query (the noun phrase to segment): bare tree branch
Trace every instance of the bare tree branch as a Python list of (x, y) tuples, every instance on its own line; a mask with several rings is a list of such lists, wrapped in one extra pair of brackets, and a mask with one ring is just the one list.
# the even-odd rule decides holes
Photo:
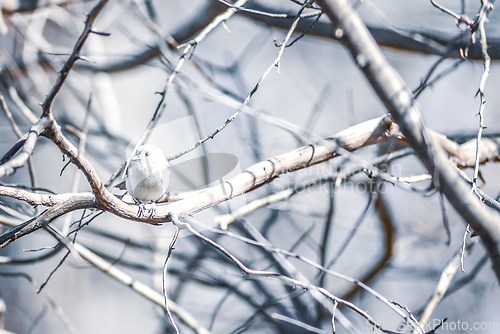
[(54, 85), (44, 101), (42, 105), (43, 116), (49, 116), (51, 112), (50, 108), (55, 97), (61, 88), (65, 81), (69, 73), (75, 62), (81, 58), (80, 52), (85, 42), (92, 31), (92, 26), (95, 20), (100, 12), (109, 0), (101, 0), (92, 10), (88, 15), (85, 24), (85, 29), (81, 35), (76, 43), (72, 53), (65, 63), (63, 67), (60, 71), (55, 85)]
[[(458, 58), (462, 58), (461, 49), (466, 48), (468, 45), (461, 39), (451, 36), (447, 36), (438, 32), (426, 31), (417, 31), (398, 29), (394, 29), (369, 25), (368, 29), (379, 45), (386, 47), (427, 54), (443, 55), (448, 54), (449, 57)], [(335, 39), (343, 44), (345, 41), (331, 33), (336, 27), (329, 22), (319, 21), (314, 26), (309, 32), (308, 35)], [(241, 14), (249, 17), (253, 20), (264, 23), (269, 26), (286, 29), (288, 24), (287, 20), (277, 19), (271, 17), (242, 12)], [(489, 38), (489, 52), (492, 59), (500, 59), (500, 38)], [(480, 45), (472, 44), (468, 51), (468, 59), (480, 60), (483, 59)], [(254, 2), (246, 8), (267, 12), (276, 12), (276, 10), (268, 5), (264, 2)], [(297, 28), (296, 32), (304, 32), (311, 24), (314, 20), (309, 18), (302, 21)]]
[(481, 12), (484, 11), (484, 15), (480, 16), (480, 19), (478, 23), (479, 27), (479, 31), (481, 35), (480, 42), (484, 60), (484, 71), (479, 84), (478, 94), (480, 98), (479, 117), (479, 128), (477, 136), (476, 158), (474, 168), (474, 173), (472, 181), (473, 183), (473, 188), (477, 193), (477, 181), (479, 170), (479, 159), (480, 161), (479, 151), (483, 130), (485, 129), (484, 122), (484, 111), (486, 102), (485, 95), (485, 84), (488, 77), (489, 76), (491, 59), (488, 53), (488, 49), (486, 32), (484, 24), (487, 19), (486, 14), (493, 8), (493, 4), (486, 0), (482, 2)]
[[(158, 207), (156, 217), (138, 217), (136, 206), (127, 204), (116, 197), (105, 188), (93, 167), (83, 155), (60, 133), (57, 124), (53, 126), (56, 131), (49, 136), (84, 174), (93, 190), (93, 195), (89, 193), (51, 195), (37, 194), (24, 190), (0, 185), (0, 195), (21, 199), (33, 205), (55, 206), (62, 205), (64, 210), (49, 211), (43, 220), (49, 222), (65, 213), (82, 208), (91, 208), (105, 210), (122, 218), (155, 224), (169, 223), (173, 214), (177, 214), (181, 218), (193, 214), (250, 191), (272, 181), (281, 174), (303, 169), (328, 160), (338, 155), (334, 149), (337, 141), (341, 147), (349, 151), (354, 151), (362, 147), (386, 141), (392, 138), (405, 142), (405, 138), (401, 134), (397, 125), (386, 116), (378, 118), (361, 123), (342, 131), (321, 144), (305, 146), (258, 163), (250, 167), (242, 173), (224, 182), (223, 187), (218, 185), (199, 191), (186, 192), (169, 198), (170, 203)], [(462, 167), (472, 167), (474, 163), (474, 149), (468, 149), (472, 144), (465, 143), (463, 151), (461, 146), (441, 135), (432, 134), (433, 137), (447, 148), (452, 158), (459, 162)], [(20, 232), (0, 236), (0, 247), (3, 247), (17, 238), (32, 232), (42, 226), (36, 219)], [(498, 149), (486, 151), (492, 155), (484, 157), (481, 161), (498, 160)], [(496, 147), (495, 142), (491, 141), (491, 145)], [(487, 140), (482, 140), (482, 147)]]
[[(154, 290), (140, 281), (134, 279), (129, 275), (103, 259), (79, 243), (75, 243), (75, 247), (84, 259), (97, 268), (116, 280), (152, 301), (163, 308), (164, 304), (164, 299), (162, 294)], [(180, 320), (194, 330), (195, 333), (202, 334), (209, 334), (210, 332), (205, 328), (189, 313), (179, 305), (170, 300), (168, 302), (170, 311), (179, 317)]]
[(481, 238), (487, 249), (493, 264), (493, 268), (500, 284), (500, 214), (485, 208), (475, 195), (470, 193), (470, 186), (463, 181), (454, 168), (448, 161), (442, 148), (433, 138), (421, 115), (418, 105), (413, 101), (411, 92), (398, 74), (388, 63), (371, 35), (357, 14), (346, 0), (320, 0), (319, 3), (334, 25), (338, 27), (336, 34), (342, 37), (349, 49), (356, 63), (363, 72), (380, 98), (401, 128), (409, 143), (414, 149), (419, 158), (433, 176), (435, 186), (444, 193), (457, 212), (461, 215), (465, 222), (470, 224)]
[[(0, 177), (12, 174), (19, 168), (23, 166), (32, 154), (38, 139), (42, 132), (47, 128), (50, 123), (50, 119), (47, 117), (42, 117), (38, 122), (31, 126), (29, 132), (19, 139), (19, 140), (0, 160)], [(21, 152), (14, 158), (11, 158), (22, 148)]]

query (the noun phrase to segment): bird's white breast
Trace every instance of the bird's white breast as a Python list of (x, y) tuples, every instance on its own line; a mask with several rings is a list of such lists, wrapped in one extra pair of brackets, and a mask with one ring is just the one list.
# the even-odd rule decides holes
[(130, 164), (127, 173), (126, 187), (129, 194), (136, 199), (142, 202), (156, 201), (159, 200), (166, 191), (168, 187), (170, 176), (169, 164), (162, 154), (160, 156), (152, 154), (148, 156), (143, 156), (133, 159)]

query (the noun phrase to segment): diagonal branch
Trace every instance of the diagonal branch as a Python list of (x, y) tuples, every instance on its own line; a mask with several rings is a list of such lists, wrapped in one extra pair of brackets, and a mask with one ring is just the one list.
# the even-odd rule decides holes
[(69, 212), (81, 209), (92, 208), (96, 207), (95, 197), (89, 193), (84, 194), (79, 194), (73, 196), (66, 201), (62, 202), (47, 210), (41, 214), (7, 231), (0, 236), (0, 249), (21, 237), (31, 233), (50, 223), (55, 219)]
[[(47, 117), (43, 117), (38, 120), (38, 122), (31, 126), (28, 133), (20, 138), (16, 143), (0, 160), (0, 178), (4, 176), (13, 174), (15, 170), (23, 166), (32, 154), (39, 137), (50, 123), (50, 119)], [(15, 158), (14, 156), (20, 149), (21, 151)]]
[(488, 53), (487, 38), (485, 28), (485, 22), (487, 19), (486, 13), (493, 8), (493, 4), (486, 0), (487, 1), (482, 1), (483, 3), (481, 10), (481, 13), (484, 9), (485, 14), (479, 18), (479, 30), (481, 35), (480, 42), (483, 55), (484, 59), (484, 69), (483, 74), (480, 81), (478, 92), (480, 98), (479, 117), (479, 128), (477, 136), (477, 140), (476, 157), (474, 169), (474, 173), (472, 181), (473, 183), (473, 190), (477, 193), (477, 180), (479, 172), (479, 158), (480, 160), (479, 152), (482, 134), (485, 128), (484, 123), (484, 111), (486, 103), (485, 94), (485, 84), (488, 77), (489, 76), (491, 59)]
[(109, 0), (101, 0), (91, 11), (88, 15), (85, 24), (85, 28), (83, 32), (80, 36), (76, 43), (72, 53), (63, 66), (59, 73), (56, 83), (46, 97), (42, 105), (43, 116), (49, 116), (51, 112), (50, 108), (55, 97), (62, 87), (71, 69), (76, 61), (81, 58), (80, 52), (85, 42), (89, 36), (92, 31), (92, 26), (97, 16)]
[[(84, 174), (94, 193), (62, 194), (37, 194), (26, 190), (0, 185), (0, 195), (16, 198), (32, 205), (52, 206), (45, 214), (44, 222), (49, 223), (54, 219), (66, 213), (80, 208), (76, 206), (66, 206), (70, 203), (85, 202), (81, 208), (90, 208), (104, 210), (122, 218), (146, 223), (159, 224), (170, 222), (173, 214), (177, 214), (180, 218), (188, 216), (250, 191), (272, 181), (283, 174), (310, 167), (338, 156), (332, 148), (339, 143), (340, 147), (348, 151), (354, 151), (360, 148), (394, 139), (402, 142), (406, 142), (397, 125), (386, 115), (350, 127), (325, 140), (320, 144), (308, 145), (257, 163), (229, 180), (225, 181), (224, 186), (218, 185), (206, 189), (193, 191), (171, 196), (168, 204), (159, 206), (155, 217), (137, 217), (137, 206), (127, 204), (108, 191), (101, 182), (93, 166), (62, 134), (56, 123), (52, 123), (50, 137), (56, 144)], [(433, 131), (431, 136), (444, 147), (453, 162), (463, 168), (474, 166), (475, 145), (473, 141), (460, 145)], [(38, 220), (23, 223), (28, 226), (14, 234), (9, 231), (0, 236), (0, 249), (15, 240), (38, 229), (41, 225)], [(490, 139), (484, 139), (481, 143), (481, 163), (499, 159), (500, 151), (497, 143)], [(51, 211), (60, 205), (66, 205), (65, 210)]]
[(433, 176), (435, 185), (440, 191), (444, 193), (457, 212), (461, 215), (465, 222), (470, 224), (481, 238), (487, 249), (493, 264), (493, 269), (500, 283), (500, 215), (492, 210), (485, 208), (476, 196), (470, 192), (470, 186), (460, 177), (455, 168), (448, 160), (442, 147), (433, 137), (423, 119), (418, 105), (413, 101), (412, 94), (400, 76), (389, 64), (361, 19), (346, 0), (320, 0), (319, 3), (332, 22), (337, 28), (336, 34), (341, 37), (349, 49), (357, 65), (363, 72), (378, 95), (400, 127), (418, 157)]

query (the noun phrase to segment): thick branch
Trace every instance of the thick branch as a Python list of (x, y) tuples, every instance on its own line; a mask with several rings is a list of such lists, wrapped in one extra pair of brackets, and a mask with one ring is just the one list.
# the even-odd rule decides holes
[(347, 1), (343, 0), (320, 0), (319, 3), (332, 22), (337, 28), (336, 34), (342, 37), (349, 49), (354, 59), (400, 127), (416, 154), (433, 176), (436, 187), (445, 194), (450, 202), (465, 221), (470, 224), (482, 239), (488, 251), (493, 264), (493, 268), (500, 283), (500, 216), (495, 212), (484, 207), (477, 197), (470, 192), (470, 187), (458, 174), (454, 167), (448, 160), (442, 147), (436, 141), (422, 118), (418, 105), (413, 101), (411, 92), (397, 72), (389, 65), (378, 46), (366, 27)]
[[(393, 136), (398, 136), (398, 128), (386, 115), (357, 125), (341, 132), (335, 136), (335, 140), (327, 140), (323, 146), (319, 144), (306, 146), (261, 162), (250, 167), (242, 173), (225, 182), (224, 189), (220, 186), (216, 186), (200, 191), (187, 192), (178, 197), (178, 201), (159, 206), (156, 216), (151, 218), (138, 216), (137, 206), (125, 203), (112, 194), (104, 187), (92, 165), (88, 161), (62, 134), (59, 126), (54, 120), (47, 131), (47, 135), (71, 160), (84, 174), (92, 189), (93, 194), (76, 194), (69, 197), (65, 195), (48, 195), (34, 194), (24, 190), (0, 186), (0, 194), (26, 200), (28, 203), (47, 205), (58, 203), (46, 212), (41, 217), (22, 224), (23, 230), (8, 231), (0, 237), (0, 249), (16, 239), (33, 231), (42, 226), (40, 219), (45, 223), (49, 223), (56, 218), (70, 211), (85, 208), (94, 208), (104, 210), (126, 219), (156, 224), (170, 222), (174, 214), (180, 218), (190, 215), (256, 188), (272, 180), (282, 174), (311, 166), (333, 158), (337, 155), (332, 148), (336, 147), (338, 141), (345, 149), (354, 150), (367, 145), (383, 141)], [(83, 204), (76, 204), (79, 200)]]
[[(55, 206), (79, 199), (88, 202), (93, 197), (93, 204), (83, 204), (85, 208), (92, 208), (104, 210), (123, 218), (148, 223), (159, 224), (171, 221), (171, 215), (175, 213), (180, 217), (190, 215), (252, 190), (266, 183), (283, 174), (312, 166), (337, 156), (333, 149), (338, 142), (342, 148), (353, 151), (363, 147), (386, 141), (392, 138), (402, 142), (406, 141), (399, 128), (387, 115), (352, 126), (327, 139), (324, 144), (308, 145), (258, 163), (250, 167), (243, 172), (224, 183), (225, 189), (218, 185), (210, 188), (188, 192), (169, 198), (171, 203), (159, 206), (155, 218), (137, 217), (137, 206), (127, 204), (109, 192), (102, 184), (93, 167), (84, 156), (79, 153), (76, 147), (63, 136), (58, 125), (54, 122), (47, 134), (56, 144), (84, 174), (92, 188), (93, 193), (67, 194), (54, 195), (50, 194), (38, 194), (25, 190), (0, 185), (0, 195), (22, 200), (32, 205)], [(472, 141), (459, 145), (442, 135), (433, 133), (434, 138), (445, 147), (452, 161), (463, 167), (474, 167), (475, 145)], [(491, 139), (481, 141), (481, 151), (482, 163), (493, 160), (499, 160), (499, 152), (498, 145)], [(67, 212), (79, 209), (78, 205), (62, 210), (57, 210), (56, 214), (49, 212), (45, 221), (49, 222)], [(23, 235), (33, 231), (33, 227), (41, 227), (36, 220), (29, 228), (23, 230)], [(16, 238), (22, 235), (17, 233)], [(332, 145), (327, 147), (328, 142)]]

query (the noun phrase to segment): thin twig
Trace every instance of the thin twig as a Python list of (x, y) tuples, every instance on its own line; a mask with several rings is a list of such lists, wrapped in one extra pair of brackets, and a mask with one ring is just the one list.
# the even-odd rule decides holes
[[(480, 197), (481, 201), (489, 207), (496, 210), (500, 213), (500, 203), (486, 194), (479, 188), (476, 189), (476, 194)], [(468, 176), (461, 170), (457, 168), (460, 176), (472, 186), (472, 182)]]
[(467, 224), (466, 230), (464, 233), (462, 243), (461, 257), (460, 260), (461, 266), (461, 270), (464, 274), (465, 273), (464, 262), (464, 258), (466, 250), (467, 241), (467, 237), (470, 233), (470, 226), (471, 225)]
[(45, 283), (42, 283), (37, 291), (37, 293), (40, 293), (48, 283), (51, 278), (55, 273), (63, 264), (71, 252), (69, 251), (66, 252), (66, 253), (56, 266), (50, 273), (44, 282)]
[[(329, 208), (327, 214), (327, 216), (322, 233), (323, 236), (320, 245), (320, 265), (325, 266), (326, 262), (326, 258), (328, 247), (327, 249), (329, 239), (331, 234), (331, 230), (333, 222), (333, 218), (335, 213), (335, 189), (337, 185), (336, 179), (334, 179), (329, 182)], [(319, 281), (319, 285), (322, 286), (324, 285), (324, 275), (322, 275)]]
[[(3, 95), (0, 92), (0, 99), (1, 105), (10, 123), (13, 130), (19, 139), (23, 136), (23, 135), (17, 124), (14, 119), (11, 112), (10, 111)], [(30, 157), (27, 161), (31, 184), (32, 188), (36, 186), (34, 171), (34, 166), (33, 166), (31, 158)]]
[[(419, 321), (420, 325), (424, 327), (430, 317), (432, 313), (444, 296), (451, 283), (451, 282), (457, 271), (460, 266), (461, 259), (462, 255), (462, 248), (460, 248), (449, 261), (443, 270), (433, 293)], [(470, 253), (475, 244), (479, 241), (478, 238), (473, 238), (466, 248), (466, 252)]]
[(23, 135), (17, 124), (14, 119), (13, 120), (12, 114), (9, 109), (4, 97), (3, 94), (0, 93), (0, 102), (3, 109), (9, 121), (14, 132), (17, 136), (19, 138), (21, 138)]
[(308, 332), (322, 334), (326, 334), (327, 332), (318, 328), (314, 327), (296, 319), (293, 319), (283, 315), (275, 313), (273, 313), (272, 316), (274, 318), (291, 324), (304, 329)]
[[(75, 247), (84, 259), (95, 267), (124, 285), (129, 287), (136, 292), (150, 300), (163, 308), (164, 306), (164, 296), (143, 283), (134, 279), (129, 275), (95, 254), (79, 243), (75, 243)], [(198, 323), (198, 321), (190, 314), (176, 303), (169, 299), (169, 308), (181, 321), (192, 329), (195, 333), (202, 334), (209, 334), (210, 332)]]
[(339, 304), (336, 300), (334, 303), (332, 314), (332, 321), (331, 319), (332, 326), (332, 330), (333, 334), (337, 333), (336, 332), (335, 319), (335, 315), (337, 308)]
[(100, 0), (98, 4), (94, 7), (88, 15), (85, 24), (85, 28), (84, 30), (78, 39), (72, 52), (72, 53), (63, 66), (59, 73), (56, 83), (52, 88), (46, 97), (42, 105), (43, 116), (47, 116), (51, 114), (51, 106), (53, 101), (55, 97), (62, 87), (70, 71), (74, 64), (77, 60), (81, 59), (80, 53), (86, 40), (92, 32), (92, 26), (96, 18), (108, 1), (109, 0)]
[(442, 215), (443, 225), (445, 229), (447, 237), (446, 242), (445, 240), (446, 245), (450, 245), (451, 241), (451, 233), (448, 218), (446, 211), (444, 196), (441, 191), (440, 193), (439, 191), (439, 198)]
[(172, 36), (167, 33), (152, 20), (143, 14), (138, 5), (136, 1), (132, 0), (131, 3), (135, 12), (148, 28), (149, 28), (159, 36), (172, 48), (176, 48), (180, 45), (179, 44)]
[[(187, 43), (178, 46), (177, 48), (185, 48), (181, 55), (177, 64), (168, 78), (163, 89), (160, 93), (161, 97), (155, 111), (144, 132), (137, 142), (131, 156), (128, 158), (122, 171), (126, 171), (133, 155), (139, 146), (146, 142), (166, 108), (165, 100), (168, 92), (174, 80), (184, 64), (186, 59), (190, 52), (194, 52), (194, 48), (205, 39), (205, 37), (219, 25), (227, 20), (237, 12), (234, 8), (229, 8), (223, 13), (219, 15), (209, 24), (192, 40)], [(249, 0), (238, 0), (234, 5), (238, 7), (243, 5)], [(200, 143), (195, 146), (190, 152), (202, 144)], [(172, 160), (176, 158), (169, 157), (168, 160)], [(125, 173), (122, 173), (122, 180), (125, 176)], [(113, 182), (110, 179), (107, 184)]]
[[(365, 283), (368, 283), (379, 273), (383, 270), (392, 258), (395, 246), (395, 225), (391, 216), (392, 211), (380, 190), (382, 185), (378, 184), (379, 192), (374, 204), (380, 221), (385, 238), (384, 243), (384, 253), (377, 262), (373, 265), (372, 269), (362, 276), (362, 278), (358, 280)], [(342, 296), (342, 299), (350, 300), (360, 291), (361, 287), (357, 285), (353, 287)]]
[[(238, 7), (235, 5), (231, 4), (226, 1), (222, 0), (217, 0), (221, 3), (229, 7), (236, 9), (237, 11), (246, 12), (246, 13), (260, 15), (272, 18), (290, 19), (296, 17), (295, 15), (283, 14), (279, 14), (273, 13), (257, 10), (241, 7), (242, 6)], [(302, 14), (301, 14), (300, 18), (305, 18), (316, 17), (321, 15), (320, 11), (312, 13)]]
[(414, 97), (415, 101), (426, 88), (431, 87), (436, 83), (458, 68), (461, 64), (465, 62), (463, 58), (456, 61), (451, 66), (435, 76), (432, 80), (430, 79), (432, 74), (443, 61), (448, 58), (444, 55), (440, 59), (436, 61), (428, 72), (424, 79), (417, 88), (413, 90)]
[[(200, 140), (192, 147), (173, 156), (168, 158), (168, 160), (174, 160), (194, 150), (200, 146), (208, 140), (211, 139), (226, 127), (237, 117), (240, 112), (249, 102), (251, 98), (257, 91), (264, 80), (274, 67), (278, 67), (278, 75), (280, 71), (280, 61), (285, 48), (286, 44), (290, 38), (296, 27), (300, 19), (300, 15), (305, 7), (303, 6), (297, 15), (288, 32), (275, 60), (268, 68), (261, 77), (255, 86), (252, 90), (247, 96), (241, 105), (236, 111), (236, 112), (227, 119), (223, 125), (218, 128), (208, 136)], [(238, 1), (235, 5), (239, 3)]]
[[(365, 318), (373, 326), (387, 333), (395, 333), (384, 328), (373, 320), (367, 313), (360, 309), (352, 303), (334, 296), (325, 289), (313, 285), (309, 283), (304, 283), (303, 281), (272, 272), (260, 270), (254, 270), (247, 267), (237, 258), (219, 244), (213, 241), (209, 238), (201, 234), (188, 223), (180, 223), (179, 225), (186, 229), (196, 237), (219, 251), (228, 258), (242, 270), (244, 274), (265, 277), (274, 278), (288, 285), (297, 286), (304, 288), (310, 291), (318, 291), (334, 303), (337, 302), (350, 308)], [(204, 227), (214, 232), (221, 233), (260, 247), (288, 256), (296, 258), (320, 270), (324, 270), (327, 273), (350, 282), (357, 284), (383, 302), (399, 315), (410, 322), (413, 328), (417, 328), (420, 331), (418, 324), (413, 322), (411, 318), (409, 318), (389, 301), (389, 300), (361, 282), (342, 274), (337, 273), (321, 266), (310, 260), (297, 254), (275, 248), (257, 241), (252, 240), (224, 231), (212, 229), (202, 224)], [(190, 217), (189, 220), (194, 221), (201, 224)]]
[(294, 45), (294, 44), (305, 36), (314, 26), (320, 19), (323, 13), (321, 12), (316, 18), (308, 27), (307, 29), (306, 29), (297, 37), (287, 45), (286, 46), (286, 47), (290, 47)]
[(481, 13), (484, 7), (485, 14), (479, 20), (479, 29), (481, 36), (480, 40), (481, 48), (484, 59), (484, 70), (480, 82), (478, 92), (480, 98), (479, 117), (479, 128), (477, 136), (476, 157), (474, 168), (474, 172), (472, 180), (472, 187), (473, 191), (477, 193), (477, 181), (479, 170), (479, 149), (481, 142), (481, 138), (484, 128), (484, 111), (486, 102), (484, 90), (486, 81), (489, 75), (491, 59), (488, 53), (487, 37), (484, 25), (487, 18), (486, 13), (493, 8), (492, 4), (487, 0), (482, 0), (482, 8)]
[[(168, 305), (168, 301), (169, 301), (167, 293), (168, 288), (167, 285), (167, 266), (169, 258), (170, 258), (175, 247), (175, 244), (178, 238), (179, 234), (181, 230), (180, 228), (176, 226), (176, 230), (169, 246), (166, 258), (164, 263), (163, 270), (162, 283), (162, 287), (164, 299), (164, 310), (166, 315), (177, 334), (179, 334), (179, 330), (174, 320), (171, 312)], [(177, 219), (174, 219), (174, 224), (177, 224)]]
[[(88, 126), (88, 121), (91, 111), (92, 95), (90, 95), (87, 105), (87, 108), (84, 119), (82, 129), (79, 133), (79, 143), (78, 150), (81, 155), (85, 154), (86, 149)], [(77, 193), (79, 187), (81, 175), (80, 170), (76, 169), (73, 175), (72, 183), (70, 193)], [(70, 226), (72, 217), (71, 211), (65, 218), (63, 225), (62, 232), (63, 235), (66, 235), (69, 231)]]
[[(23, 166), (32, 154), (38, 139), (42, 132), (48, 127), (51, 122), (48, 117), (43, 117), (38, 120), (38, 122), (31, 126), (29, 132), (20, 138), (16, 144), (0, 159), (0, 178), (4, 176), (13, 174), (15, 170)], [(15, 158), (11, 158), (20, 150), (22, 151)]]
[(430, 0), (431, 4), (443, 12), (452, 16), (457, 20), (460, 20), (460, 15), (438, 4), (433, 0)]
[(336, 255), (333, 258), (326, 266), (326, 268), (331, 268), (340, 257), (343, 253), (351, 241), (367, 215), (369, 211), (372, 207), (375, 202), (377, 196), (379, 192), (375, 191), (370, 194), (370, 196), (366, 206), (361, 215), (357, 220), (349, 234), (339, 248)]
[[(406, 311), (408, 315), (414, 322), (418, 323), (417, 319), (415, 317), (411, 312), (407, 306), (405, 305), (403, 305), (395, 301), (391, 301), (393, 304), (397, 306)], [(424, 330), (421, 326), (420, 329), (423, 333)], [(427, 332), (426, 334), (428, 334)]]
[(445, 296), (443, 298), (447, 297), (456, 291), (457, 291), (473, 280), (478, 274), (481, 269), (482, 269), (489, 259), (488, 255), (484, 254), (481, 258), (475, 265), (469, 273), (469, 274), (456, 281), (446, 292)]

